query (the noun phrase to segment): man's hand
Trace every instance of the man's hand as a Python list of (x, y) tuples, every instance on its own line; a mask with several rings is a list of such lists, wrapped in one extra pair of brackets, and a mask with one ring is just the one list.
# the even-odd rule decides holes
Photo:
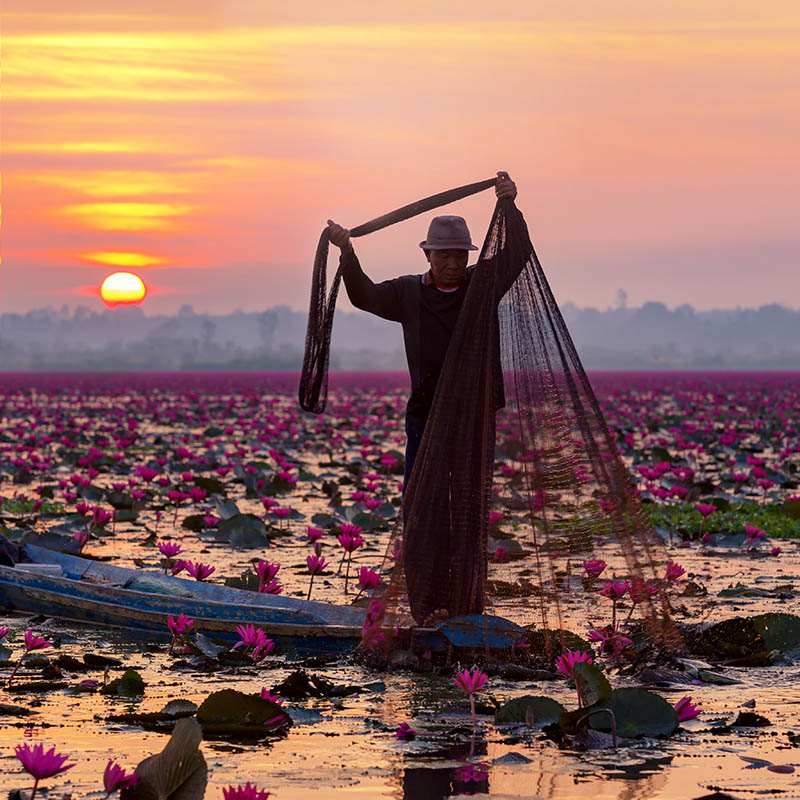
[(350, 240), (350, 230), (342, 227), (329, 219), (327, 221), (329, 228), (329, 239), (331, 243), (338, 247), (344, 252), (352, 247)]
[(496, 195), (498, 199), (509, 199), (514, 200), (517, 195), (517, 190), (516, 185), (506, 172), (500, 170), (497, 174), (497, 179), (495, 189)]

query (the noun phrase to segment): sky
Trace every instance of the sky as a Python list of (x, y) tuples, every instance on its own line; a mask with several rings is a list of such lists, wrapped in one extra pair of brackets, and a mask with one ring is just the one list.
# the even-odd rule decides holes
[[(148, 286), (145, 313), (169, 313), (188, 303), (200, 312), (256, 311), (282, 304), (306, 310), (315, 245), (328, 217), (350, 228), (434, 192), (509, 172), (519, 188), (518, 203), (558, 302), (599, 307), (615, 306), (621, 288), (630, 306), (655, 301), (704, 309), (780, 303), (800, 306), (800, 5), (794, 0), (595, 0), (507, 0), (503, 4), (404, 2), (216, 0), (74, 0), (65, 14), (63, 0), (4, 0), (2, 18), (2, 91), (0, 118), (3, 225), (0, 312), (80, 305), (102, 308), (98, 288), (107, 275), (121, 269), (139, 274)], [(365, 270), (375, 281), (425, 270), (419, 244), (434, 213), (462, 214), (479, 245), (495, 204), (490, 191), (353, 241)]]

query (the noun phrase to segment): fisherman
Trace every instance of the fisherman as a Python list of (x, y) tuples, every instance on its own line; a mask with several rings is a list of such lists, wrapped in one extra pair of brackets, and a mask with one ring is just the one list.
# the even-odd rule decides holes
[[(412, 385), (412, 392), (408, 402), (405, 423), (407, 439), (403, 487), (405, 491), (420, 444), (448, 347), (474, 266), (467, 267), (469, 251), (478, 249), (473, 243), (465, 220), (459, 216), (438, 216), (431, 221), (426, 238), (420, 245), (430, 266), (425, 273), (394, 278), (375, 284), (363, 271), (350, 240), (350, 231), (328, 219), (330, 242), (341, 249), (340, 266), (347, 293), (353, 306), (388, 320), (402, 323), (406, 354)], [(497, 172), (495, 192), (498, 199), (516, 199), (517, 187), (507, 172)]]

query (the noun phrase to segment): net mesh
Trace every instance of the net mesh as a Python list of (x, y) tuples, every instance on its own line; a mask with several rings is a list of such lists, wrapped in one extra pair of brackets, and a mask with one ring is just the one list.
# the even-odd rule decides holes
[[(385, 583), (372, 598), (364, 630), (364, 648), (384, 651), (398, 645), (403, 633), (461, 615), (498, 615), (534, 631), (551, 633), (542, 640), (548, 653), (565, 646), (566, 631), (600, 630), (612, 647), (616, 638), (636, 627), (654, 644), (673, 651), (682, 644), (669, 612), (666, 550), (648, 520), (601, 411), (534, 250), (523, 216), (511, 200), (498, 200), (454, 330), (420, 446), (384, 560)], [(300, 402), (307, 409), (322, 410), (327, 379), (327, 356), (338, 275), (313, 331), (310, 317)], [(317, 259), (312, 296), (324, 285), (324, 265)], [(617, 597), (628, 583), (625, 601)]]

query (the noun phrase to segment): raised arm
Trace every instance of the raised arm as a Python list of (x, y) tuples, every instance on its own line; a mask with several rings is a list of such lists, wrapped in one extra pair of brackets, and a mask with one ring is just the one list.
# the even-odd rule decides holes
[[(519, 256), (515, 258), (502, 259), (501, 263), (505, 269), (498, 275), (495, 290), (496, 299), (498, 304), (514, 283), (527, 262), (526, 258)], [(497, 199), (510, 201), (511, 208), (510, 212), (516, 214), (524, 225), (521, 214), (513, 204), (517, 194), (517, 188), (515, 183), (510, 177), (507, 172), (499, 171), (495, 188)]]
[(348, 296), (352, 304), (356, 307), (391, 321), (401, 321), (400, 283), (397, 279), (389, 280), (376, 284), (363, 272), (350, 240), (350, 231), (328, 219), (330, 242), (341, 249), (340, 264), (342, 271), (342, 276)]

